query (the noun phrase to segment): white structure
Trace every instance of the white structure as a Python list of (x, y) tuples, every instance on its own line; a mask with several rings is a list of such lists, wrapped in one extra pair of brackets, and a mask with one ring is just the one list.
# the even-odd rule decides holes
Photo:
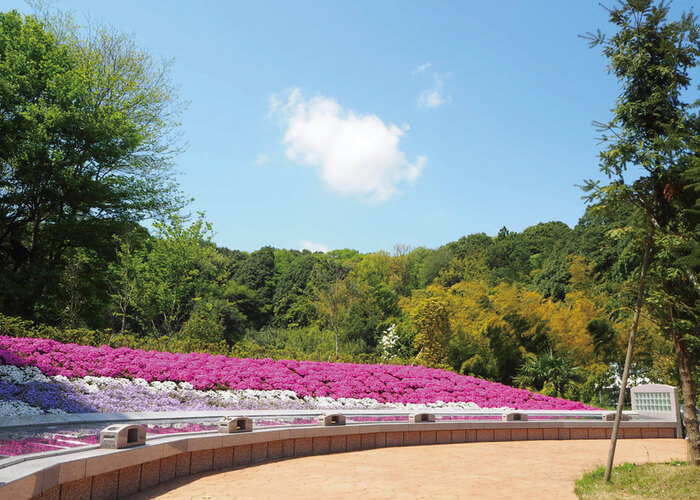
[(678, 389), (673, 386), (661, 384), (645, 384), (631, 388), (631, 401), (632, 411), (653, 418), (657, 418), (663, 420), (671, 420), (677, 422), (676, 436), (681, 436), (681, 421), (678, 394)]

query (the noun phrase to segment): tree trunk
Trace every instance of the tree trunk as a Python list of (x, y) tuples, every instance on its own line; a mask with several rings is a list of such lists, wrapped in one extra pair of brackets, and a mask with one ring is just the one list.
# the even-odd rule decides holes
[(417, 361), (422, 353), (424, 348), (422, 346), (419, 352), (416, 356), (414, 360), (411, 365), (412, 366), (414, 366)]
[(695, 409), (697, 404), (697, 396), (694, 386), (691, 369), (691, 356), (684, 341), (675, 328), (671, 328), (672, 338), (676, 354), (683, 398), (684, 416), (684, 424), (686, 429), (687, 435), (689, 461), (695, 465), (700, 467), (700, 433), (698, 429), (698, 421)]
[(335, 334), (335, 354), (337, 360), (339, 356), (339, 350), (338, 333), (338, 329), (337, 324), (334, 328)]
[(124, 309), (123, 311), (122, 309), (121, 325), (120, 334), (123, 335), (124, 335), (125, 330), (126, 314), (126, 309)]
[(627, 353), (621, 382), (620, 393), (612, 433), (604, 480), (609, 483), (611, 474), (620, 422), (625, 401), (627, 384), (633, 354), (634, 344), (644, 299), (647, 272), (649, 267), (649, 256), (654, 237), (653, 233), (650, 233), (645, 243), (643, 261), (636, 302), (632, 328), (630, 334)]

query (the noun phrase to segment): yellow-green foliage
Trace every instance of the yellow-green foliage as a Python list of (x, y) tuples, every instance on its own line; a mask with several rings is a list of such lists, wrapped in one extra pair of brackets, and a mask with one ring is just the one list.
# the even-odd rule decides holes
[(434, 366), (441, 365), (446, 363), (447, 346), (450, 339), (450, 332), (448, 311), (446, 302), (434, 297), (425, 297), (418, 300), (410, 311), (411, 320), (417, 333), (414, 339), (414, 344), (419, 353), (417, 357), (419, 361), (427, 366)]

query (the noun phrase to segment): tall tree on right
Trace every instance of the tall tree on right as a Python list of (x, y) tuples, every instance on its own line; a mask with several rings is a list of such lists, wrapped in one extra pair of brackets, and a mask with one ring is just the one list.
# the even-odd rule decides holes
[[(700, 164), (700, 118), (692, 105), (683, 101), (683, 93), (691, 84), (689, 72), (698, 65), (700, 54), (700, 27), (694, 14), (682, 14), (679, 20), (669, 20), (669, 3), (649, 0), (624, 0), (615, 8), (607, 9), (618, 32), (608, 38), (601, 31), (586, 36), (593, 46), (600, 46), (609, 62), (608, 70), (618, 78), (622, 90), (608, 123), (595, 122), (603, 134), (601, 139), (606, 148), (600, 153), (600, 169), (611, 181), (607, 184), (587, 180), (585, 188), (589, 193), (589, 200), (608, 210), (631, 209), (636, 213), (636, 225), (624, 229), (637, 234), (643, 252), (632, 336), (633, 340), (640, 311), (643, 305), (673, 340), (684, 402), (684, 418), (687, 431), (690, 456), (693, 463), (700, 466), (700, 436), (695, 412), (696, 398), (693, 377), (698, 351), (698, 307), (700, 293), (694, 260), (684, 255), (697, 246), (696, 213), (697, 190), (692, 189), (693, 174)], [(635, 177), (639, 171), (639, 177), (631, 183), (626, 177)]]

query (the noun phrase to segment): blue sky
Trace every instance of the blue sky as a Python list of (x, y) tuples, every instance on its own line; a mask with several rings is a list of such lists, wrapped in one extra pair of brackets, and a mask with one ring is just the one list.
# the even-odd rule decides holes
[[(590, 49), (578, 35), (598, 28), (611, 33), (606, 12), (594, 1), (539, 0), (535, 1), (320, 1), (200, 2), (137, 0), (106, 1), (58, 0), (57, 7), (73, 11), (78, 22), (96, 18), (134, 36), (138, 44), (155, 55), (174, 59), (172, 75), (189, 107), (181, 116), (182, 130), (189, 149), (175, 160), (181, 189), (195, 200), (188, 209), (205, 212), (216, 233), (214, 240), (221, 246), (251, 251), (268, 244), (280, 248), (354, 248), (363, 252), (392, 249), (395, 243), (433, 248), (473, 232), (496, 234), (503, 225), (516, 232), (539, 222), (559, 220), (573, 226), (585, 210), (578, 185), (586, 178), (598, 178), (598, 146), (592, 120), (607, 120), (619, 90), (599, 49)], [(0, 0), (0, 10), (28, 10), (22, 1)], [(676, 0), (672, 12), (690, 9), (692, 0)]]

